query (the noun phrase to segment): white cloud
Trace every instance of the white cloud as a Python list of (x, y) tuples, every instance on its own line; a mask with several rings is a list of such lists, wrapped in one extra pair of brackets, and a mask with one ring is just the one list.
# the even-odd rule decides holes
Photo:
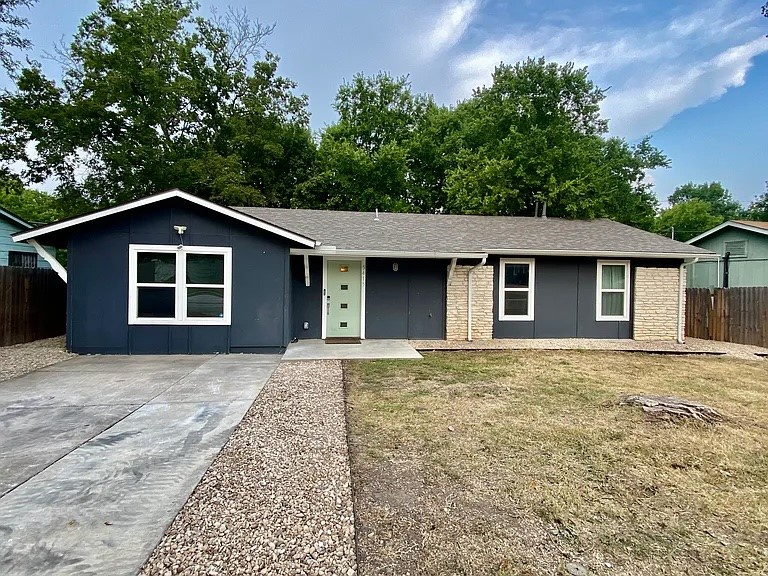
[(423, 57), (431, 58), (455, 45), (465, 33), (477, 14), (480, 3), (480, 0), (456, 0), (445, 6), (435, 20), (434, 24), (428, 33), (422, 45)]
[(462, 54), (452, 62), (451, 68), (455, 78), (454, 98), (466, 98), (475, 87), (489, 84), (494, 67), (500, 62), (513, 63), (529, 57), (544, 56), (548, 60), (563, 63), (570, 61), (580, 67), (589, 66), (590, 76), (601, 87), (610, 87), (602, 111), (611, 121), (611, 133), (633, 139), (662, 127), (677, 113), (721, 96), (730, 88), (742, 86), (754, 58), (768, 51), (768, 42), (753, 13), (733, 11), (727, 1), (692, 13), (670, 17), (668, 21), (622, 28), (606, 26), (572, 25), (567, 27), (547, 26), (535, 28), (520, 25), (500, 37), (488, 39), (478, 47)]

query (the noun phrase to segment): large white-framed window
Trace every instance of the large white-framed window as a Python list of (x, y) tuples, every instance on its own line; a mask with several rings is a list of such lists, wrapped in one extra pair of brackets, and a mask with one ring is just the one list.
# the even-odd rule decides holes
[(596, 321), (629, 321), (630, 277), (630, 261), (614, 260), (598, 260), (597, 268)]
[(232, 262), (232, 249), (228, 247), (181, 247), (165, 245), (146, 245), (130, 244), (129, 249), (129, 281), (128, 318), (129, 324), (150, 325), (231, 325)]
[(530, 321), (534, 319), (534, 297), (535, 275), (535, 259), (500, 259), (499, 286), (499, 320), (506, 321)]

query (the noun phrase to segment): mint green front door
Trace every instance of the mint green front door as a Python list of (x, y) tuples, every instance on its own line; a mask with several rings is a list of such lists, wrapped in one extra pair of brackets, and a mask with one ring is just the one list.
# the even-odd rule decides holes
[(326, 337), (360, 337), (362, 272), (362, 262), (354, 260), (327, 260), (326, 293), (325, 297), (326, 313)]

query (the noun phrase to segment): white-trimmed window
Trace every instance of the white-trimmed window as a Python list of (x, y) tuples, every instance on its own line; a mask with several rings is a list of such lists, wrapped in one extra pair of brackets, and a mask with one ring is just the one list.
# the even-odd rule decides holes
[(630, 268), (629, 261), (597, 261), (597, 282), (596, 321), (629, 321), (629, 302)]
[(535, 274), (535, 261), (531, 259), (500, 259), (499, 286), (499, 320), (522, 321), (530, 321), (534, 319), (534, 296)]
[(164, 245), (129, 245), (129, 324), (198, 325), (231, 325), (232, 249), (228, 247), (180, 247)]

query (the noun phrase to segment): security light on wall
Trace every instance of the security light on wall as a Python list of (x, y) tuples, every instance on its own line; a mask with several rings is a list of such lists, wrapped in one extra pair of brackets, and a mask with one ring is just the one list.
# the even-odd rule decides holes
[(180, 239), (180, 243), (178, 247), (176, 248), (180, 249), (184, 246), (183, 241), (183, 235), (187, 228), (186, 226), (177, 225), (173, 226), (173, 227), (178, 234)]

